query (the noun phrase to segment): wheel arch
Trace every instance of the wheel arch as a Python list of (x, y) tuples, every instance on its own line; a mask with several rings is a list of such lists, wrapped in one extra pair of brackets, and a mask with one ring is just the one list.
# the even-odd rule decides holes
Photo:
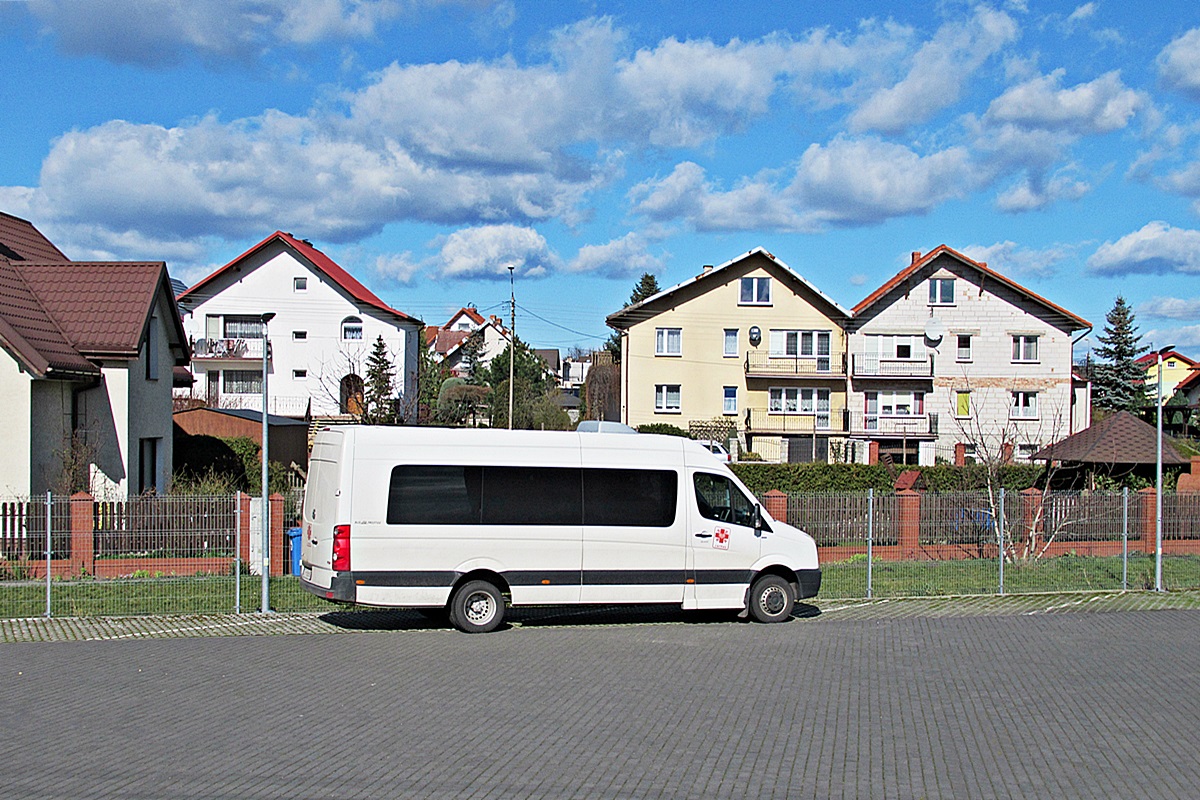
[(794, 598), (799, 599), (800, 589), (798, 577), (795, 571), (785, 565), (777, 563), (772, 563), (761, 567), (752, 573), (751, 577), (746, 586), (743, 597), (743, 614), (749, 613), (750, 603), (750, 594), (755, 582), (765, 575), (776, 575), (784, 579), (792, 588)]

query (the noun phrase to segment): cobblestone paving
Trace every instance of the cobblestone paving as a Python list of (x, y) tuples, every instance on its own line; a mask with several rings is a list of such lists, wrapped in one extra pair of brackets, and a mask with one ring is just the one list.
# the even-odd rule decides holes
[(1195, 734), (1200, 708), (1200, 595), (1142, 593), (828, 603), (802, 607), (799, 618), (782, 625), (755, 625), (721, 614), (687, 615), (663, 609), (523, 611), (509, 629), (485, 636), (464, 636), (403, 612), (4, 622), (4, 639), (55, 640), (0, 645), (0, 798), (744, 798), (1194, 798), (1200, 783)]

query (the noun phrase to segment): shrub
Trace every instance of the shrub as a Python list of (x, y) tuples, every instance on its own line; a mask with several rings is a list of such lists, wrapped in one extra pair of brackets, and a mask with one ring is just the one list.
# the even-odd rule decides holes
[(689, 432), (669, 423), (649, 423), (640, 425), (636, 428), (639, 433), (658, 434), (690, 438)]

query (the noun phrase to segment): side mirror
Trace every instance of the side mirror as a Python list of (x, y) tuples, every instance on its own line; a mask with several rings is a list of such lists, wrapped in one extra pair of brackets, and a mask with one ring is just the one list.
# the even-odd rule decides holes
[(763, 525), (762, 512), (761, 505), (756, 503), (754, 506), (752, 522), (756, 537), (762, 535)]

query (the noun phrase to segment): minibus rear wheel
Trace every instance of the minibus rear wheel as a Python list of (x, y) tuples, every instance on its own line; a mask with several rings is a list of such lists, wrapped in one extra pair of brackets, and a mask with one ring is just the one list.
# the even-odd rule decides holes
[(482, 580), (472, 580), (462, 585), (455, 591), (449, 606), (451, 623), (460, 630), (467, 633), (483, 633), (493, 631), (502, 623), (505, 612), (505, 600), (499, 589), (490, 582)]
[(794, 607), (795, 597), (791, 584), (782, 577), (772, 574), (766, 574), (757, 579), (751, 587), (749, 609), (755, 620), (765, 623), (779, 622), (790, 618)]

